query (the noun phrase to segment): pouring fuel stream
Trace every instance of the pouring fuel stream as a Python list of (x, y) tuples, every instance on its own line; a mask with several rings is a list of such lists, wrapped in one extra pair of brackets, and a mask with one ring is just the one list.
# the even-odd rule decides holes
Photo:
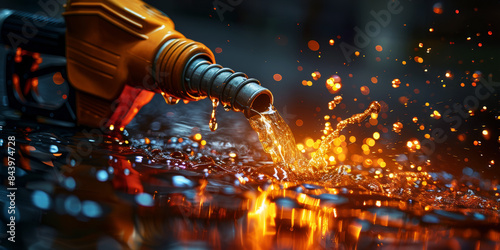
[[(290, 128), (279, 114), (274, 107), (270, 106), (268, 110), (252, 117), (249, 120), (251, 126), (257, 133), (262, 144), (264, 151), (270, 154), (274, 164), (281, 164), (286, 166), (285, 170), (289, 171), (288, 176), (302, 176), (305, 174), (310, 177), (314, 176), (319, 177), (328, 165), (328, 163), (325, 158), (328, 151), (332, 146), (334, 140), (339, 137), (340, 133), (347, 125), (351, 124), (360, 123), (369, 117), (373, 114), (378, 114), (380, 110), (380, 104), (374, 100), (370, 105), (363, 113), (356, 114), (344, 120), (339, 121), (335, 130), (322, 140), (318, 150), (314, 153), (312, 158), (308, 162), (297, 147), (292, 133)], [(340, 104), (341, 96), (336, 98), (335, 104)]]

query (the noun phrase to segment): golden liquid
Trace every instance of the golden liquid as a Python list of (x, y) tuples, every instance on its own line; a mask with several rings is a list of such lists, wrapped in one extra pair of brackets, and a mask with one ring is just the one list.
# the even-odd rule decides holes
[(322, 141), (318, 150), (314, 154), (313, 158), (309, 162), (308, 167), (309, 169), (320, 170), (328, 166), (328, 162), (326, 161), (325, 156), (327, 152), (330, 148), (333, 143), (334, 139), (338, 138), (341, 132), (347, 125), (352, 124), (359, 123), (372, 115), (370, 114), (378, 114), (381, 107), (377, 101), (373, 101), (370, 105), (363, 113), (356, 114), (344, 120), (342, 120), (337, 124), (336, 129), (323, 140)]
[(380, 110), (380, 104), (374, 100), (370, 105), (363, 113), (356, 114), (338, 123), (335, 130), (323, 139), (318, 149), (308, 163), (305, 158), (296, 146), (295, 140), (290, 128), (272, 105), (267, 111), (254, 116), (249, 119), (250, 124), (254, 131), (258, 133), (259, 139), (265, 152), (271, 155), (274, 164), (283, 165), (290, 176), (300, 176), (302, 179), (310, 177), (318, 177), (318, 174), (325, 171), (328, 166), (328, 162), (325, 158), (335, 139), (339, 137), (340, 133), (347, 125), (361, 122), (373, 114), (377, 114)]
[(304, 164), (305, 159), (301, 152), (297, 149), (294, 137), (290, 128), (272, 105), (268, 110), (252, 117), (249, 120), (251, 127), (257, 132), (260, 141), (263, 147), (264, 151), (270, 155), (274, 163), (284, 165), (286, 171), (301, 171), (298, 167)]
[(212, 101), (212, 110), (211, 117), (209, 121), (209, 127), (211, 131), (213, 131), (217, 130), (218, 126), (217, 120), (216, 117), (216, 110), (219, 104), (219, 100), (216, 98), (214, 98), (210, 101)]

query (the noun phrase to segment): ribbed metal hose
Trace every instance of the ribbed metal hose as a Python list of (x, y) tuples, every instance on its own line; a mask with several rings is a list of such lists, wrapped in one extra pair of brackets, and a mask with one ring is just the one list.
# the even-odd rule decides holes
[(212, 64), (208, 61), (202, 58), (198, 58), (189, 64), (186, 69), (185, 78), (188, 84), (190, 90), (195, 91), (211, 98), (217, 98), (224, 105), (235, 111), (239, 111), (244, 112), (246, 116), (251, 116), (253, 110), (261, 112), (265, 111), (273, 103), (273, 97), (271, 92), (267, 89), (261, 86), (258, 80), (252, 78), (248, 78), (244, 73), (238, 72), (235, 73), (232, 69), (224, 68), (220, 65), (216, 64)]
[(155, 60), (155, 71), (156, 80), (161, 90), (168, 94), (178, 98), (193, 100), (198, 100), (206, 97), (218, 99), (220, 103), (226, 107), (238, 112), (244, 112), (245, 116), (249, 117), (255, 114), (255, 111), (261, 112), (267, 110), (273, 102), (273, 97), (271, 92), (267, 89), (261, 86), (258, 80), (252, 78), (248, 78), (244, 73), (234, 71), (217, 64), (213, 64), (213, 55), (206, 47), (199, 43), (183, 38), (170, 40), (159, 50), (158, 55)]

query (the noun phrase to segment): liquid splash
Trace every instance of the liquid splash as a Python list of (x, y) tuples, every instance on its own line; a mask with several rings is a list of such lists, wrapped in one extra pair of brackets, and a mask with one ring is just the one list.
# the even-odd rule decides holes
[[(271, 155), (274, 164), (280, 165), (284, 165), (289, 176), (295, 176), (301, 179), (317, 179), (325, 172), (329, 171), (328, 167), (328, 163), (325, 158), (335, 139), (339, 137), (340, 133), (347, 125), (361, 122), (373, 114), (378, 114), (381, 107), (379, 103), (375, 101), (362, 113), (356, 114), (338, 123), (335, 130), (328, 135), (321, 143), (318, 149), (313, 155), (314, 155), (308, 162), (297, 147), (292, 133), (290, 128), (279, 114), (274, 107), (270, 107), (267, 111), (254, 116), (249, 119), (250, 125), (257, 134), (265, 152)], [(337, 96), (334, 100), (334, 104), (339, 104), (342, 98)]]
[(310, 169), (319, 170), (323, 169), (328, 166), (328, 162), (324, 158), (327, 152), (330, 148), (333, 142), (333, 140), (339, 137), (340, 133), (347, 125), (352, 124), (359, 123), (371, 116), (373, 114), (379, 114), (381, 107), (377, 101), (373, 101), (370, 105), (363, 113), (356, 114), (344, 120), (341, 120), (337, 125), (335, 130), (324, 139), (320, 145), (319, 149), (315, 152), (313, 158), (309, 161), (308, 168)]
[(300, 166), (304, 165), (305, 159), (301, 152), (297, 149), (294, 137), (291, 130), (275, 108), (272, 105), (267, 111), (259, 113), (259, 114), (249, 118), (249, 122), (254, 131), (256, 131), (265, 152), (269, 154), (275, 164), (281, 165), (285, 165), (285, 171), (291, 172), (300, 171)]

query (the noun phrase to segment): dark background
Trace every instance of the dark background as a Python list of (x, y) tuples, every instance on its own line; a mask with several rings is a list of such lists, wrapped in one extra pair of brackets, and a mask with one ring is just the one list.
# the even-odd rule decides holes
[[(319, 139), (325, 115), (334, 115), (344, 118), (363, 111), (372, 100), (384, 101), (386, 118), (379, 117), (378, 123), (389, 130), (384, 134), (380, 128), (362, 126), (349, 129), (360, 140), (378, 131), (382, 135), (376, 146), (390, 152), (406, 152), (406, 141), (415, 138), (421, 141), (436, 128), (442, 128), (448, 137), (443, 143), (436, 144), (436, 151), (430, 155), (433, 169), (459, 173), (467, 166), (490, 178), (497, 179), (499, 172), (499, 110), (498, 87), (490, 97), (480, 102), (480, 108), (487, 107), (484, 111), (477, 110), (454, 132), (450, 131), (450, 122), (429, 117), (435, 109), (442, 114), (456, 103), (462, 104), (467, 96), (474, 94), (471, 74), (479, 70), (485, 77), (492, 73), (493, 79), (500, 82), (499, 72), (500, 40), (499, 1), (399, 1), (404, 10), (399, 14), (392, 15), (390, 23), (361, 50), (359, 57), (351, 56), (352, 62), (348, 63), (341, 50), (340, 43), (354, 45), (355, 27), (363, 28), (374, 20), (369, 11), (386, 10), (388, 1), (328, 1), (324, 0), (302, 1), (271, 1), (253, 0), (231, 1), (146, 1), (166, 13), (176, 23), (176, 29), (189, 38), (202, 42), (215, 52), (217, 47), (223, 51), (215, 54), (218, 63), (258, 79), (275, 95), (275, 106), (291, 127), (299, 144), (308, 138)], [(176, 120), (187, 128), (176, 133), (189, 133), (189, 127), (199, 127), (205, 137), (215, 137), (234, 133), (236, 137), (254, 137), (242, 114), (226, 113), (220, 108), (219, 130), (214, 133), (208, 132), (208, 121), (211, 109), (209, 100), (169, 107), (158, 96), (142, 110), (130, 126), (136, 129), (163, 129), (155, 122), (155, 128), (149, 127), (154, 119), (169, 112), (185, 114), (167, 118)], [(341, 77), (343, 86), (338, 94), (343, 96), (344, 104), (331, 112), (326, 104), (335, 97), (325, 87), (326, 78), (335, 74)], [(36, 1), (2, 1), (0, 7), (34, 12), (40, 9)], [(223, 20), (214, 8), (214, 3), (220, 7), (224, 3), (231, 8), (222, 13)], [(399, 121), (405, 126), (400, 134), (391, 131), (393, 123)], [(318, 41), (320, 48), (317, 52), (310, 50), (307, 45), (310, 40)], [(396, 78), (401, 79), (401, 86), (396, 89), (391, 87), (391, 81)], [(321, 72), (321, 78), (315, 82), (310, 75), (315, 71)], [(441, 3), (443, 14), (436, 14), (432, 9)], [(481, 135), (483, 129), (487, 129), (491, 135), (489, 141)], [(362, 95), (360, 86), (367, 86), (370, 91), (368, 95)], [(302, 80), (313, 81), (313, 86), (302, 86)], [(416, 63), (414, 56), (423, 57), (424, 63)], [(283, 77), (280, 82), (273, 80), (274, 73)], [(408, 98), (407, 106), (400, 102), (402, 96)], [(378, 44), (384, 48), (381, 52), (375, 51)], [(300, 127), (296, 125), (297, 118), (304, 122)], [(378, 77), (376, 85), (370, 81), (372, 77)], [(481, 141), (481, 146), (474, 146), (474, 140)], [(465, 138), (464, 142), (456, 139), (462, 134)], [(418, 116), (418, 123), (411, 122), (414, 116)], [(444, 77), (448, 70), (454, 77)], [(334, 39), (334, 46), (329, 45), (329, 39)], [(419, 130), (420, 125), (426, 126), (423, 131)]]

